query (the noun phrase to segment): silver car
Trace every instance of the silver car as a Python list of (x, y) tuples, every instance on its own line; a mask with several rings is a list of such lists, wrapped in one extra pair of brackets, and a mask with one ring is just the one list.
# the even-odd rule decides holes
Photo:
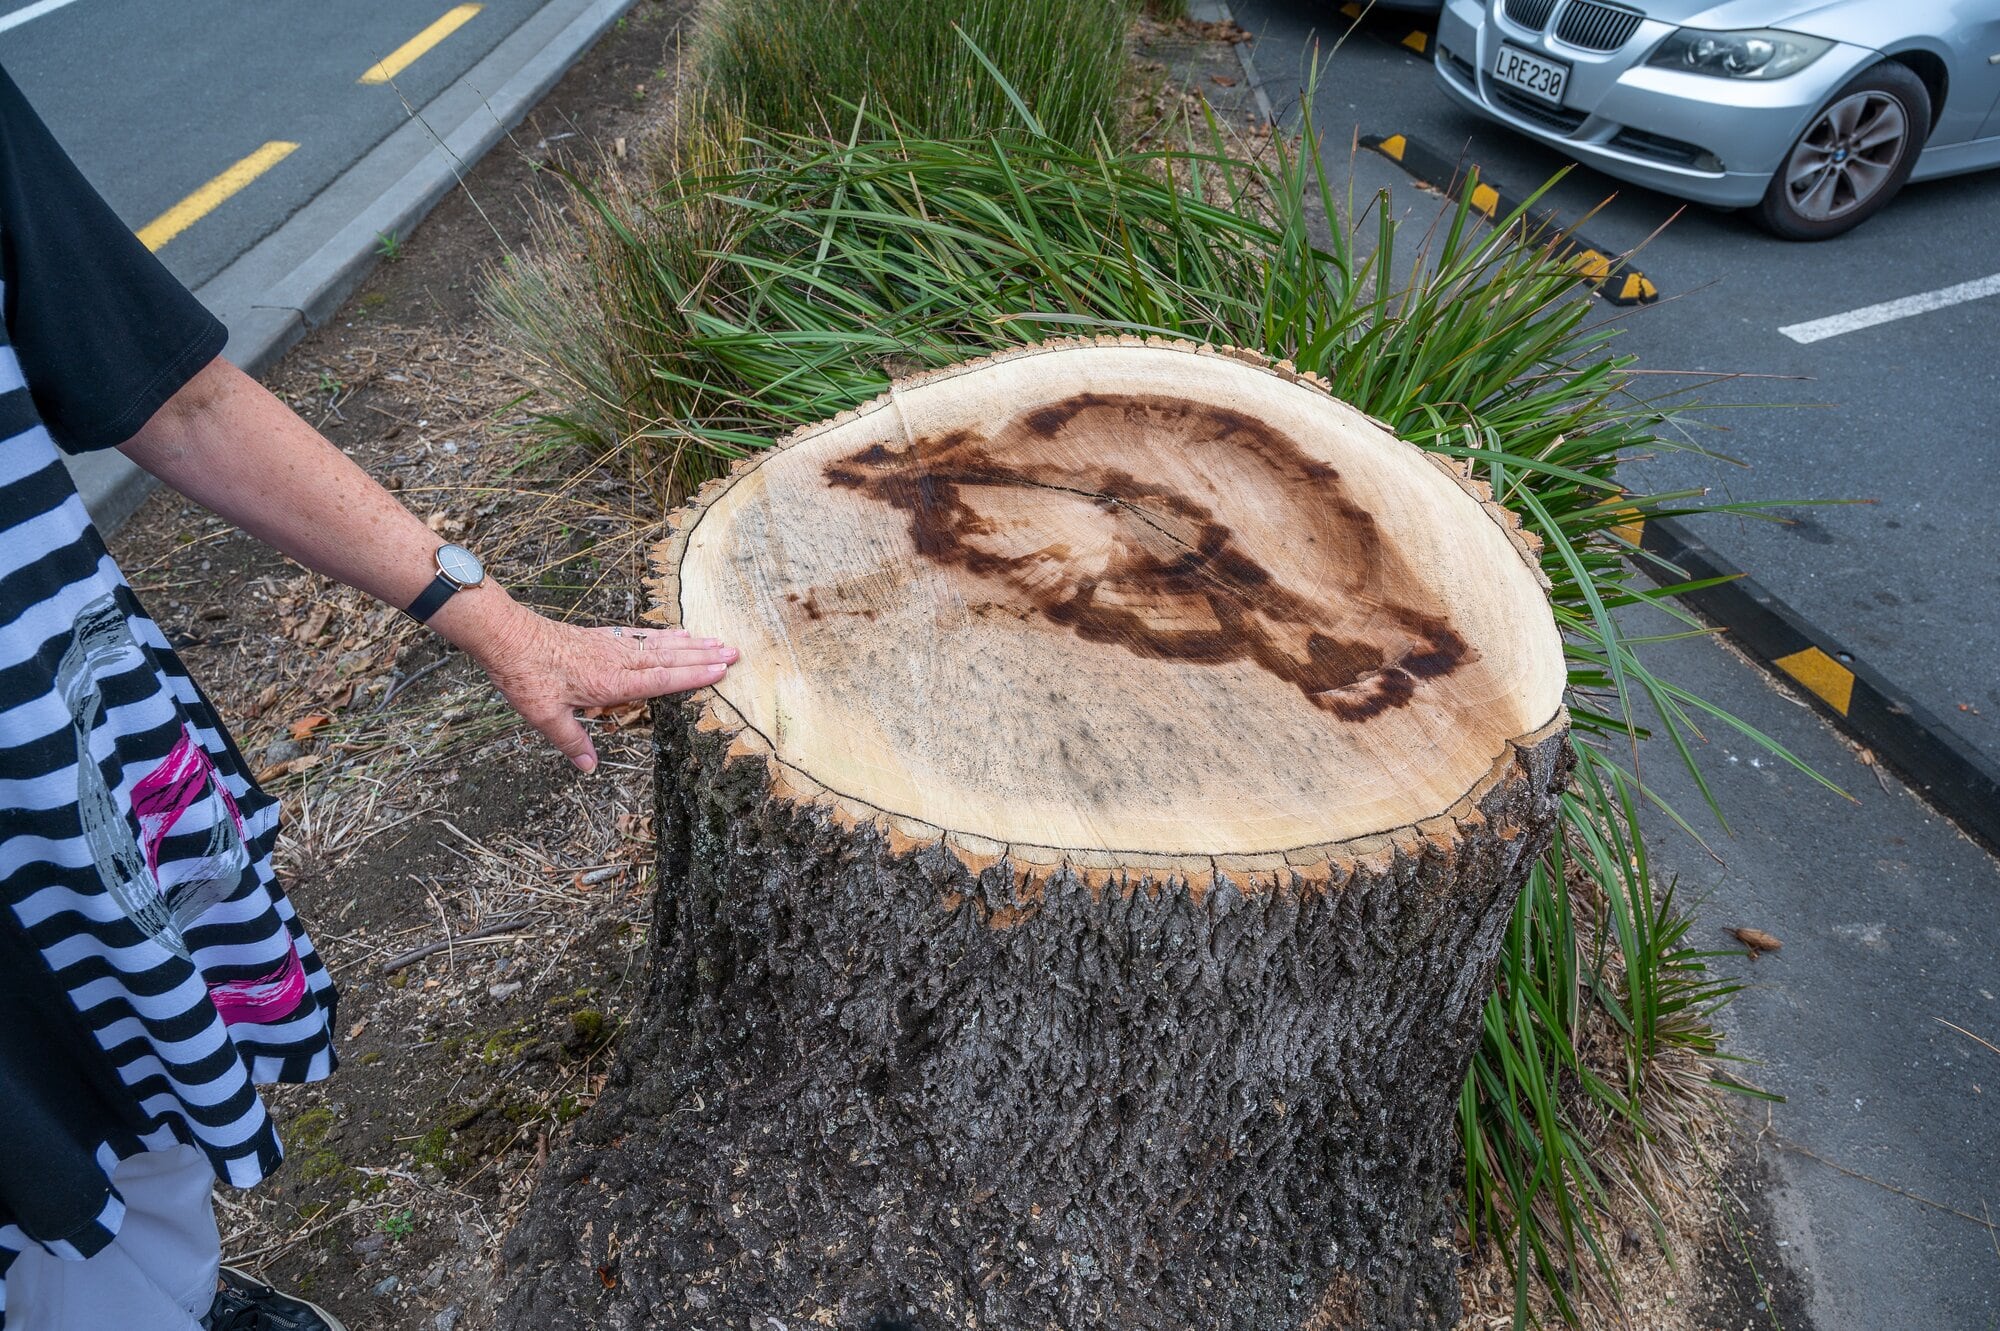
[(1630, 0), (1445, 0), (1434, 61), (1446, 92), (1469, 109), (1552, 145), (1606, 174), (1706, 204), (1753, 208), (1765, 227), (1789, 239), (1821, 239), (1840, 234), (1877, 212), (1909, 179), (1928, 179), (2000, 164), (2000, 0)]

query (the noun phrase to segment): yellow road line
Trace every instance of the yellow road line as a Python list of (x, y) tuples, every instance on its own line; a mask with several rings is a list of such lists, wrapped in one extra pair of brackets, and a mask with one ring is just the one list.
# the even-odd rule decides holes
[(297, 149), (299, 143), (271, 140), (206, 183), (137, 232), (137, 237), (151, 250), (158, 250)]
[(457, 5), (361, 75), (357, 81), (362, 84), (378, 85), (387, 83), (479, 13), (484, 5), (474, 3)]

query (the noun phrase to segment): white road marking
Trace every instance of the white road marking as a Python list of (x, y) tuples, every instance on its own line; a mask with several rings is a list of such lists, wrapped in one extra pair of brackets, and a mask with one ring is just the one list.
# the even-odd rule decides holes
[(1778, 331), (1798, 343), (1808, 344), (1850, 332), (1982, 298), (2000, 294), (2000, 272), (1993, 275), (1940, 289), (1878, 304), (1812, 321), (1781, 327)]
[(4, 32), (75, 2), (75, 0), (38, 0), (38, 2), (0, 18), (0, 32)]

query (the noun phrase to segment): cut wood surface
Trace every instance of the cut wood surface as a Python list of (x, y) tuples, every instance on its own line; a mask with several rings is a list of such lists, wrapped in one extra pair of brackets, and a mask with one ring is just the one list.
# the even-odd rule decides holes
[(1194, 346), (1126, 340), (1038, 345), (905, 382), (861, 409), (795, 435), (708, 488), (682, 530), (658, 552), (659, 599), (669, 618), (740, 647), (743, 658), (716, 692), (723, 725), (745, 728), (804, 793), (828, 792), (858, 817), (891, 814), (919, 839), (947, 834), (967, 854), (1057, 855), (1116, 868), (1142, 857), (1254, 857), (1266, 861), (1420, 823), (1468, 799), (1518, 739), (1558, 714), (1564, 659), (1531, 544), (1485, 490), (1284, 367)]

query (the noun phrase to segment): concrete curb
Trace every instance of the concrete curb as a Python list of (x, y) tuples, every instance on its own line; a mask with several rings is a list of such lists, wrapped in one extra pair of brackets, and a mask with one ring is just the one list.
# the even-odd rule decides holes
[[(1728, 579), (1719, 585), (1683, 594), (1678, 598), (1702, 618), (1725, 631), (1726, 640), (1770, 672), (1809, 697), (1818, 711), (1907, 782), (1924, 800), (1990, 853), (2000, 854), (2000, 769), (1945, 723), (1674, 520), (1649, 519), (1640, 524), (1638, 544), (1689, 580)], [(1638, 566), (1658, 583), (1681, 580), (1653, 562), (1641, 560)]]
[[(468, 72), (347, 169), (309, 203), (194, 293), (230, 330), (224, 355), (249, 373), (260, 376), (311, 330), (328, 319), (375, 265), (378, 234), (405, 234), (429, 212), (479, 159), (513, 129), (635, 0), (552, 0), (507, 37)], [(81, 497), (101, 530), (112, 531), (139, 506), (158, 482), (115, 450), (107, 449), (69, 459)]]
[(1554, 210), (1534, 204), (1500, 184), (1484, 177), (1475, 164), (1452, 158), (1417, 139), (1399, 133), (1386, 136), (1370, 134), (1360, 137), (1359, 146), (1376, 152), (1398, 164), (1417, 181), (1433, 185), (1455, 201), (1469, 193), (1469, 206), (1491, 225), (1520, 211), (1520, 224), (1529, 236), (1547, 237), (1553, 249), (1592, 282), (1597, 295), (1614, 305), (1652, 304), (1660, 298), (1657, 286), (1622, 256), (1583, 237)]
[[(1259, 113), (1266, 123), (1276, 126), (1277, 118), (1265, 87), (1257, 72), (1248, 40), (1232, 43)], [(1235, 23), (1233, 14), (1225, 0), (1188, 0), (1187, 13), (1189, 18), (1198, 22)]]

